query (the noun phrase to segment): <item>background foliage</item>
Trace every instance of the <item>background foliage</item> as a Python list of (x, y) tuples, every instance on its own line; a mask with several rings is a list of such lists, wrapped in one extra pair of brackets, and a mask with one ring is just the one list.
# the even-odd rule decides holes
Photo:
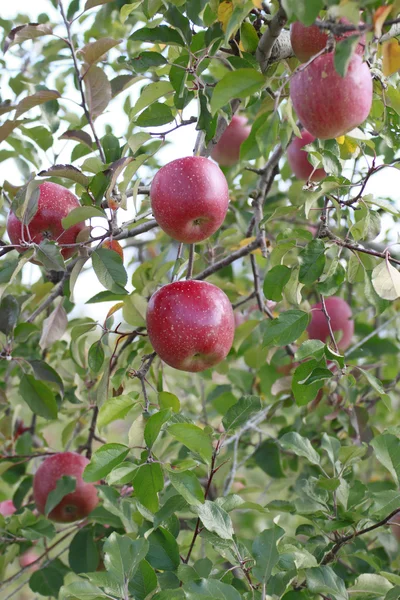
[[(12, 21), (0, 19), (3, 35), (0, 159), (14, 161), (29, 188), (20, 188), (10, 179), (2, 182), (1, 234), (12, 200), (25, 212), (35, 183), (48, 178), (74, 190), (83, 205), (66, 219), (65, 226), (87, 219), (91, 225), (76, 257), (65, 263), (56, 244), (48, 242), (17, 256), (3, 236), (0, 267), (0, 432), (2, 443), (0, 500), (11, 498), (18, 510), (12, 517), (0, 518), (2, 598), (59, 597), (65, 599), (257, 599), (271, 597), (299, 600), (317, 597), (345, 600), (348, 596), (395, 599), (400, 595), (398, 544), (386, 524), (399, 507), (400, 444), (398, 376), (400, 275), (397, 243), (399, 212), (387, 188), (378, 197), (364, 194), (369, 179), (382, 168), (397, 169), (400, 127), (397, 25), (382, 25), (397, 18), (399, 2), (388, 2), (389, 10), (382, 14), (380, 0), (282, 0), (261, 4), (256, 0), (143, 0), (63, 0), (56, 23), (41, 13), (33, 25), (21, 14)], [(168, 131), (196, 122), (199, 135), (193, 142), (196, 154), (209, 155), (211, 139), (217, 138), (237, 110), (247, 115), (253, 130), (241, 150), (241, 163), (225, 171), (230, 189), (231, 206), (222, 229), (194, 249), (194, 278), (210, 280), (224, 290), (243, 317), (227, 360), (214, 369), (195, 375), (174, 371), (154, 358), (144, 330), (147, 299), (160, 285), (185, 276), (189, 254), (160, 231), (151, 215), (147, 188), (161, 163), (157, 153), (168, 144)], [(338, 140), (316, 141), (310, 148), (315, 166), (322, 165), (329, 176), (320, 184), (303, 185), (292, 177), (284, 152), (298, 128), (288, 95), (288, 82), (299, 61), (272, 51), (271, 34), (297, 19), (311, 25), (328, 6), (335, 18), (346, 17), (357, 27), (360, 9), (367, 34), (367, 57), (374, 79), (374, 102), (366, 125)], [(85, 522), (62, 527), (35, 513), (31, 495), (32, 477), (43, 455), (69, 448), (92, 457), (86, 480), (99, 481), (101, 504)], [(321, 342), (306, 340), (310, 307), (323, 296), (342, 295), (352, 306), (356, 327), (352, 345), (343, 357)], [(101, 321), (82, 316), (73, 295), (89, 268), (105, 289), (88, 300), (89, 306), (109, 301)], [(125, 261), (100, 245), (110, 235), (125, 242)], [(18, 567), (17, 558), (33, 547), (37, 552), (38, 571)], [(34, 253), (43, 266), (33, 284), (24, 274)], [(338, 68), (348, 60), (352, 47), (336, 45)], [(127, 94), (120, 110), (119, 93), (140, 88), (136, 102)], [(124, 137), (112, 134), (116, 123), (125, 122)], [(105, 131), (96, 127), (97, 117), (106, 114)], [(279, 9), (287, 17), (277, 23)], [(19, 68), (7, 70), (10, 60)]]

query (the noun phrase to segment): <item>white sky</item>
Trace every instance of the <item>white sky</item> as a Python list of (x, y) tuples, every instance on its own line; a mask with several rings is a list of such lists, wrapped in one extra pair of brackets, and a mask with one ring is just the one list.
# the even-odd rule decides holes
[[(29, 15), (31, 21), (35, 21), (40, 12), (47, 13), (52, 21), (57, 21), (59, 15), (49, 0), (17, 0), (13, 3), (1, 0), (1, 17), (7, 19), (13, 19), (18, 12)], [(192, 153), (196, 137), (195, 126), (186, 126), (168, 135), (168, 139), (171, 143), (166, 148), (161, 150), (159, 155), (163, 161), (168, 162), (178, 157), (189, 155)], [(84, 312), (95, 318), (102, 319), (108, 309), (106, 304), (85, 306), (82, 310), (82, 304), (90, 297), (103, 289), (93, 274), (89, 272), (81, 275), (76, 290), (76, 301), (79, 306), (80, 313)], [(397, 200), (400, 206), (400, 171), (396, 169), (385, 169), (372, 177), (364, 194), (370, 193), (382, 197), (390, 197)], [(107, 114), (96, 121), (96, 127), (101, 137), (105, 123), (112, 122), (114, 135), (120, 136), (124, 134), (127, 121), (123, 119), (113, 118), (120, 114), (126, 95), (130, 94), (133, 102), (138, 96), (140, 85), (134, 86), (111, 102)], [(21, 175), (9, 159), (0, 165), (0, 181), (7, 179), (15, 184), (22, 184)], [(67, 144), (68, 152), (60, 155), (58, 163), (68, 162), (72, 145)], [(26, 274), (29, 280), (36, 280), (38, 267), (33, 266)], [(185, 119), (196, 113), (196, 105), (185, 108)], [(122, 213), (123, 220), (128, 220), (133, 217), (129, 210)], [(75, 95), (76, 91), (72, 89), (70, 94)], [(67, 7), (70, 1), (64, 0)], [(158, 129), (167, 130), (167, 126)], [(396, 236), (400, 232), (392, 232)]]

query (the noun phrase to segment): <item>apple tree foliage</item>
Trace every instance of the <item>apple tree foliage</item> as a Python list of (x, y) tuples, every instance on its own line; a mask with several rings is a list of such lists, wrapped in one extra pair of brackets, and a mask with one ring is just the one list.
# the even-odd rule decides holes
[[(38, 14), (34, 24), (18, 12), (11, 22), (0, 17), (4, 53), (1, 58), (0, 157), (2, 161), (0, 295), (0, 501), (11, 499), (18, 511), (0, 519), (0, 593), (2, 598), (218, 600), (387, 598), (400, 597), (399, 546), (388, 524), (400, 506), (399, 345), (399, 208), (390, 185), (371, 195), (367, 187), (377, 173), (390, 172), (394, 182), (399, 162), (400, 118), (398, 0), (287, 0), (267, 2), (252, 0), (49, 0), (49, 14)], [(190, 251), (161, 232), (151, 214), (148, 192), (153, 175), (165, 162), (158, 153), (167, 148), (172, 130), (187, 128), (196, 154), (207, 156), (235, 112), (246, 115), (252, 127), (236, 165), (224, 170), (230, 188), (230, 208), (221, 230), (194, 248), (193, 277), (212, 282), (224, 290), (241, 317), (229, 357), (214, 369), (192, 374), (173, 370), (154, 357), (146, 335), (145, 312), (149, 296), (161, 285), (186, 276)], [(290, 49), (288, 28), (297, 19), (308, 25), (325, 18), (327, 8), (336, 26), (344, 16), (359, 36), (360, 11), (374, 85), (373, 107), (365, 124), (336, 140), (316, 141), (308, 147), (314, 167), (323, 167), (328, 175), (322, 182), (305, 184), (293, 178), (285, 157), (288, 144), (300, 131), (288, 94), (290, 76), (300, 66)], [(70, 525), (56, 524), (35, 512), (31, 481), (43, 455), (67, 449), (84, 453), (92, 460), (83, 477), (98, 484), (100, 503), (87, 520)], [(33, 216), (36, 182), (51, 180), (73, 190), (82, 204), (66, 218), (65, 227), (86, 220), (88, 227), (75, 256), (65, 263), (56, 242), (33, 244), (20, 256), (9, 244), (4, 228), (11, 203)], [(354, 313), (355, 331), (351, 346), (340, 356), (332, 344), (307, 339), (311, 305), (334, 294), (346, 298)], [(86, 309), (73, 301), (89, 269), (104, 289), (94, 296), (86, 289)], [(335, 66), (344, 73), (355, 44), (353, 39), (335, 44)], [(100, 244), (110, 236), (122, 242), (125, 260)], [(37, 554), (35, 565), (21, 568), (17, 558), (33, 548)], [(58, 501), (72, 489), (70, 480), (57, 487)], [(8, 164), (18, 168), (22, 177), (16, 182), (6, 173)], [(89, 316), (106, 302), (100, 322)]]

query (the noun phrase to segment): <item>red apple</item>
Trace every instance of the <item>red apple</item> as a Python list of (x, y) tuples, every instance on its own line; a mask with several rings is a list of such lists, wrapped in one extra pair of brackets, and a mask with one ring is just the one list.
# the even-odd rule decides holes
[(307, 131), (303, 130), (301, 138), (295, 137), (288, 147), (287, 150), (287, 156), (290, 168), (298, 179), (307, 180), (318, 181), (326, 177), (326, 173), (322, 167), (315, 170), (308, 160), (308, 152), (303, 150), (303, 147), (313, 142), (316, 138)]
[(177, 369), (190, 372), (196, 372), (205, 370), (221, 362), (227, 355), (232, 345), (235, 327), (234, 316), (230, 301), (222, 290), (208, 282), (192, 280), (176, 282), (166, 285), (153, 294), (149, 302), (147, 312), (147, 329), (150, 341), (160, 358), (169, 365)]
[(78, 520), (88, 516), (98, 503), (97, 491), (94, 484), (84, 482), (82, 478), (82, 474), (86, 466), (90, 462), (84, 456), (71, 452), (63, 452), (51, 456), (45, 459), (35, 474), (33, 484), (33, 490), (34, 500), (39, 513), (44, 514), (47, 499), (50, 492), (56, 488), (57, 481), (63, 476), (70, 476), (76, 478), (76, 490), (65, 496), (57, 506), (52, 510), (48, 516), (49, 519), (59, 522), (69, 522)]
[[(332, 332), (342, 332), (342, 336), (337, 345), (340, 350), (345, 350), (350, 346), (354, 331), (354, 322), (352, 319), (352, 310), (345, 300), (336, 296), (325, 298), (325, 304), (327, 312), (330, 317), (330, 321)], [(322, 304), (318, 303), (312, 306), (311, 319), (307, 329), (308, 333), (310, 339), (317, 339), (323, 342), (331, 339), (329, 330), (328, 321), (322, 310)]]
[[(27, 242), (31, 241), (38, 244), (45, 239), (58, 241), (61, 244), (74, 244), (79, 233), (84, 229), (85, 225), (83, 222), (75, 225), (66, 230), (62, 226), (61, 221), (65, 217), (74, 209), (80, 205), (77, 198), (67, 189), (57, 184), (49, 182), (46, 182), (39, 185), (40, 193), (37, 212), (27, 227), (23, 227), (21, 222), (14, 213), (10, 212), (8, 216), (7, 225), (7, 232), (12, 244), (17, 246), (24, 241)], [(65, 259), (70, 258), (76, 251), (76, 247), (65, 247), (60, 251)], [(24, 246), (20, 246), (16, 249), (21, 253), (27, 249)]]
[(241, 144), (248, 138), (252, 127), (247, 125), (247, 118), (243, 116), (238, 116), (234, 115), (228, 127), (226, 128), (217, 144), (214, 147), (211, 154), (211, 157), (222, 166), (233, 166), (239, 161)]
[(40, 555), (38, 553), (34, 548), (31, 548), (25, 552), (19, 557), (19, 561), (20, 565), (22, 568), (27, 567), (35, 563), (31, 566), (30, 570), (33, 571), (37, 570), (39, 567), (39, 563), (37, 563), (36, 562)]
[[(316, 54), (326, 47), (328, 39), (328, 34), (321, 29), (317, 25), (306, 26), (300, 22), (296, 22), (291, 25), (290, 34), (291, 42), (293, 50), (297, 58), (302, 62), (306, 62)], [(360, 39), (356, 49), (357, 54), (363, 55), (365, 50), (365, 34)], [(335, 40), (338, 42), (351, 35), (355, 35), (356, 31), (349, 31), (339, 36), (335, 36)], [(351, 24), (347, 19), (343, 18), (339, 22), (345, 24)]]
[(117, 252), (123, 261), (124, 256), (123, 253), (123, 249), (121, 245), (118, 241), (114, 240), (107, 240), (103, 242), (102, 247), (113, 251)]
[(6, 516), (10, 516), (15, 513), (17, 509), (14, 505), (12, 500), (6, 500), (1, 502), (0, 503), (0, 515)]
[(396, 538), (399, 543), (400, 541), (400, 512), (399, 512), (390, 519), (391, 526), (391, 530), (393, 534)]
[(190, 243), (200, 242), (213, 234), (221, 225), (224, 220), (228, 207), (229, 199), (228, 185), (224, 175), (218, 166), (207, 158), (191, 156), (172, 161), (160, 169), (155, 176), (151, 185), (150, 197), (154, 216), (162, 230), (179, 242)]
[(321, 139), (337, 138), (358, 126), (367, 118), (371, 108), (373, 91), (371, 74), (367, 64), (362, 62), (361, 57), (356, 54), (352, 56), (346, 76), (342, 78), (335, 69), (333, 52), (319, 57), (306, 67), (298, 71), (291, 80), (290, 89), (290, 94), (294, 108), (302, 124), (312, 135)]

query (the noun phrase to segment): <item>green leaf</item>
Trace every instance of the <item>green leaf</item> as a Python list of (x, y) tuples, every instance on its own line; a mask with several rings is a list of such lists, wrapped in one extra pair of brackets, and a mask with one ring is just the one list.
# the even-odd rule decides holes
[(394, 587), (385, 577), (384, 577), (375, 573), (364, 573), (359, 575), (353, 585), (348, 589), (349, 593), (355, 595), (370, 596), (374, 598), (381, 597)]
[(374, 448), (376, 457), (386, 469), (387, 468), (398, 485), (400, 481), (400, 439), (391, 433), (382, 433), (374, 438), (370, 443), (373, 448)]
[(92, 527), (86, 527), (78, 531), (72, 540), (69, 549), (68, 561), (71, 568), (75, 573), (93, 572), (97, 569), (99, 562), (99, 554), (96, 543), (94, 539), (94, 532)]
[(345, 77), (352, 57), (357, 46), (360, 40), (359, 35), (352, 35), (347, 37), (341, 41), (337, 42), (334, 55), (334, 65), (336, 70), (341, 77)]
[(135, 599), (140, 600), (145, 600), (157, 587), (157, 577), (154, 570), (146, 560), (142, 560), (129, 584), (129, 590)]
[(283, 265), (277, 265), (268, 271), (264, 280), (263, 288), (264, 294), (267, 299), (272, 300), (278, 302), (282, 300), (282, 291), (285, 286), (288, 282), (290, 278), (291, 274), (291, 269)]
[(120, 256), (114, 251), (103, 248), (98, 248), (92, 255), (92, 261), (94, 270), (100, 282), (105, 288), (114, 293), (119, 294), (126, 292), (124, 288), (127, 282), (127, 274)]
[(204, 504), (204, 491), (200, 483), (198, 478), (193, 471), (174, 472), (172, 470), (168, 472), (168, 476), (172, 485), (177, 491), (186, 501), (190, 505), (199, 505)]
[(242, 597), (239, 593), (233, 586), (218, 580), (219, 579), (197, 579), (197, 581), (191, 581), (186, 583), (183, 587), (187, 600), (241, 600)]
[(60, 589), (64, 582), (64, 577), (68, 570), (65, 566), (59, 559), (55, 559), (45, 566), (41, 568), (32, 574), (29, 580), (29, 586), (32, 591), (46, 597), (51, 597), (58, 598)]
[(200, 519), (207, 530), (216, 533), (221, 539), (228, 540), (232, 539), (234, 531), (231, 519), (227, 512), (215, 503), (207, 499), (202, 505), (196, 505), (192, 507)]
[(154, 569), (157, 569), (165, 571), (175, 571), (181, 563), (178, 544), (173, 535), (166, 529), (159, 527), (150, 534), (148, 538), (149, 544), (149, 550), (147, 554), (146, 559)]
[(181, 495), (177, 494), (168, 498), (168, 499), (158, 512), (156, 514), (154, 520), (154, 527), (156, 528), (160, 525), (167, 522), (170, 517), (174, 514), (183, 510), (187, 510), (189, 508), (187, 503), (185, 499)]
[(378, 295), (385, 300), (395, 300), (400, 297), (400, 272), (387, 261), (383, 260), (372, 270), (372, 284), (374, 289)]
[(338, 577), (331, 567), (327, 566), (322, 566), (309, 569), (305, 571), (308, 590), (314, 594), (323, 594), (328, 596), (332, 596), (337, 600), (348, 600), (348, 594), (344, 583), (342, 579)]
[(318, 239), (313, 239), (302, 251), (299, 256), (300, 256), (301, 265), (299, 275), (299, 281), (306, 285), (310, 285), (320, 277), (323, 272), (325, 265), (325, 245), (323, 241)]
[(171, 408), (175, 413), (179, 413), (180, 409), (180, 402), (178, 398), (173, 394), (169, 392), (160, 392), (158, 397), (160, 409)]
[(145, 27), (137, 30), (128, 38), (133, 41), (140, 41), (148, 43), (158, 43), (162, 44), (184, 46), (185, 44), (183, 39), (177, 30), (174, 29), (165, 25), (160, 25), (160, 26), (152, 28)]
[(150, 52), (142, 52), (137, 56), (133, 57), (130, 62), (130, 64), (134, 71), (138, 73), (144, 73), (150, 69), (159, 67), (168, 64), (167, 59), (163, 55), (156, 52), (148, 51)]
[(318, 465), (320, 464), (320, 457), (316, 451), (313, 448), (310, 441), (308, 439), (301, 436), (296, 432), (291, 432), (283, 435), (278, 441), (281, 447), (285, 450), (293, 453), (299, 456), (305, 457), (307, 460), (313, 464)]
[(80, 206), (73, 209), (67, 216), (63, 218), (61, 222), (64, 229), (67, 229), (90, 218), (98, 217), (101, 218), (107, 218), (104, 211), (94, 206)]
[(264, 440), (254, 454), (254, 459), (259, 468), (260, 468), (272, 478), (282, 478), (285, 476), (280, 462), (281, 455), (276, 442), (272, 440)]
[(161, 430), (161, 428), (170, 418), (172, 414), (171, 410), (167, 408), (156, 413), (149, 417), (146, 423), (144, 431), (144, 436), (145, 442), (148, 448), (151, 448), (155, 442)]
[(322, 341), (318, 340), (307, 340), (296, 350), (295, 357), (295, 361), (301, 361), (307, 358), (313, 357), (317, 360), (321, 360), (324, 354), (325, 350), (325, 345)]
[[(114, 134), (108, 133), (101, 139), (101, 143), (105, 152), (106, 162), (109, 163), (115, 162), (121, 158), (121, 153), (120, 144), (118, 139)], [(115, 40), (111, 40), (115, 46)]]
[(381, 381), (376, 377), (369, 371), (360, 367), (356, 367), (363, 375), (371, 386), (378, 394), (382, 396), (386, 394), (385, 390)]
[(74, 581), (66, 586), (62, 587), (59, 596), (60, 600), (99, 600), (105, 598), (106, 600), (107, 595), (102, 592), (100, 588), (94, 585), (88, 581), (82, 580)]
[(49, 420), (56, 419), (58, 411), (57, 408), (57, 404), (53, 393), (49, 387), (42, 382), (37, 380), (31, 375), (24, 374), (21, 378), (19, 388), (19, 393), (22, 398), (28, 405), (32, 412), (37, 415)]
[(146, 539), (142, 538), (134, 540), (127, 535), (123, 535), (113, 532), (108, 538), (104, 544), (104, 563), (108, 572), (123, 586), (132, 579), (141, 562), (145, 557), (149, 549), (149, 543)]
[(47, 271), (65, 272), (65, 266), (64, 262), (59, 246), (53, 241), (43, 240), (39, 246), (35, 245), (35, 258), (40, 262), (41, 262)]
[[(142, 88), (139, 98), (130, 112), (130, 119), (132, 119), (140, 112), (144, 109), (151, 106), (156, 101), (163, 97), (168, 97), (174, 92), (172, 85), (167, 81), (157, 81)], [(128, 143), (131, 148), (133, 153), (135, 154), (137, 149), (149, 139), (148, 134), (141, 132), (133, 135), (129, 138)], [(134, 140), (134, 144), (135, 148), (131, 145)]]
[(210, 105), (213, 116), (218, 110), (228, 104), (230, 100), (237, 98), (242, 99), (262, 90), (266, 83), (265, 77), (258, 71), (254, 69), (248, 69), (244, 68), (229, 72), (219, 81), (214, 89)]
[(253, 53), (257, 50), (259, 39), (256, 31), (253, 25), (246, 21), (242, 23), (240, 30), (240, 38), (245, 52)]
[(153, 462), (142, 465), (134, 473), (133, 483), (135, 494), (144, 506), (154, 513), (158, 511), (159, 507), (158, 493), (163, 490), (164, 484), (164, 478), (160, 463)]
[(155, 102), (145, 109), (139, 116), (136, 120), (136, 125), (140, 127), (155, 127), (167, 124), (173, 121), (174, 117), (172, 113), (171, 108), (165, 104)]
[(308, 26), (313, 24), (315, 20), (319, 15), (320, 10), (324, 9), (324, 4), (323, 0), (283, 0), (282, 4), (289, 18), (293, 15), (296, 15), (298, 19)]
[(239, 428), (246, 423), (253, 415), (261, 410), (261, 404), (259, 396), (242, 396), (236, 404), (229, 408), (222, 421), (223, 424), (226, 431)]
[(75, 491), (76, 487), (76, 478), (74, 477), (64, 475), (56, 481), (56, 487), (49, 493), (46, 501), (45, 510), (45, 515), (48, 516), (51, 512), (61, 501), (64, 497), (71, 493)]
[(105, 356), (104, 350), (100, 340), (93, 343), (89, 350), (88, 357), (88, 364), (90, 369), (95, 373), (99, 372), (104, 362)]
[(110, 473), (112, 469), (123, 461), (129, 453), (129, 448), (124, 445), (116, 443), (111, 443), (109, 444), (105, 444), (98, 449), (93, 455), (90, 462), (86, 467), (83, 474), (84, 481), (94, 483), (106, 477)]
[(257, 563), (253, 569), (254, 576), (262, 583), (267, 583), (272, 573), (272, 571), (279, 559), (279, 554), (277, 548), (277, 543), (284, 534), (285, 532), (282, 528), (275, 524), (272, 528), (265, 530), (257, 536), (253, 543), (252, 551)]
[(135, 402), (133, 398), (129, 395), (122, 395), (111, 398), (104, 403), (100, 408), (97, 423), (100, 430), (112, 422), (119, 419), (124, 419), (134, 406)]
[(202, 429), (193, 424), (187, 423), (178, 423), (170, 426), (168, 429), (169, 433), (175, 437), (180, 442), (192, 451), (199, 455), (206, 463), (210, 463), (211, 461), (213, 450), (211, 440), (211, 436)]
[(11, 295), (7, 295), (2, 298), (0, 305), (0, 331), (4, 333), (7, 337), (11, 334), (17, 322), (20, 312), (20, 306), (17, 300)]
[(269, 321), (265, 324), (263, 346), (280, 346), (289, 344), (297, 340), (307, 327), (309, 320), (309, 314), (299, 310), (288, 310), (281, 314), (279, 317)]

